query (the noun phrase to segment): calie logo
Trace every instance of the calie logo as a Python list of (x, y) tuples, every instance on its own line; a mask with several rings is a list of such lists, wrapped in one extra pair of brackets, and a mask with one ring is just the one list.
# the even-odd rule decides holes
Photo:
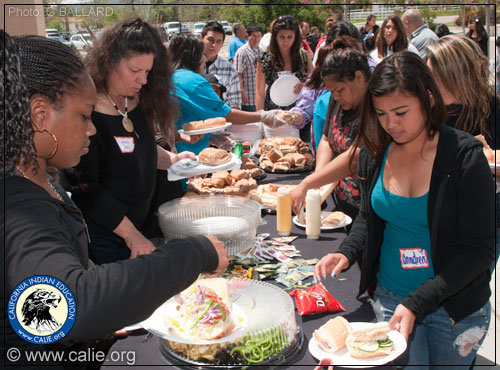
[(10, 296), (8, 304), (8, 314), (10, 323), (16, 334), (26, 341), (37, 344), (47, 344), (55, 342), (64, 337), (72, 327), (76, 318), (76, 304), (74, 296), (70, 289), (62, 281), (50, 276), (39, 275), (28, 278), (21, 282), (13, 291)]

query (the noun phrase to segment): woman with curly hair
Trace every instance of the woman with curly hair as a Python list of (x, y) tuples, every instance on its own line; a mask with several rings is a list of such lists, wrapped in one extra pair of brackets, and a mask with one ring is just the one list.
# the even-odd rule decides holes
[(153, 252), (154, 246), (140, 231), (149, 209), (153, 197), (156, 180), (156, 170), (167, 170), (172, 163), (187, 157), (195, 158), (193, 153), (185, 152), (175, 155), (155, 143), (155, 134), (159, 133), (172, 149), (174, 138), (173, 121), (178, 108), (170, 95), (172, 88), (171, 77), (172, 73), (166, 49), (156, 29), (139, 18), (131, 18), (117, 23), (107, 28), (91, 49), (85, 63), (97, 89), (97, 102), (91, 118), (97, 129), (97, 134), (91, 138), (89, 152), (75, 169), (75, 176), (78, 180), (77, 188), (73, 193), (73, 199), (83, 213), (89, 228), (91, 242), (89, 248), (91, 258), (99, 264), (135, 257)]
[(376, 38), (376, 48), (370, 53), (370, 57), (374, 59), (378, 63), (384, 58), (396, 52), (408, 50), (418, 54), (418, 50), (408, 40), (402, 20), (397, 16), (392, 16), (385, 19)]
[(287, 110), (293, 107), (294, 103), (286, 107), (278, 107), (271, 101), (270, 94), (270, 88), (279, 75), (283, 73), (294, 74), (299, 80), (304, 81), (309, 73), (314, 69), (310, 58), (306, 52), (301, 48), (302, 40), (300, 28), (294, 17), (290, 16), (281, 16), (274, 22), (272, 27), (270, 44), (267, 51), (262, 52), (258, 57), (257, 61), (256, 82), (256, 106), (257, 110), (263, 109), (268, 110), (278, 108)]
[[(48, 276), (60, 280), (74, 295), (76, 313), (73, 326), (63, 332), (62, 338), (56, 343), (48, 344), (50, 331), (41, 326), (40, 343), (30, 343), (9, 325), (8, 320), (14, 318), (3, 309), (3, 342), (7, 347), (32, 352), (63, 351), (66, 359), (70, 351), (105, 351), (112, 342), (114, 332), (124, 327), (145, 319), (162, 303), (191, 284), (202, 271), (221, 273), (228, 264), (223, 242), (212, 236), (200, 236), (173, 241), (159, 246), (150, 254), (137, 259), (97, 266), (89, 259), (87, 227), (80, 211), (59, 185), (47, 172), (49, 167), (68, 168), (76, 165), (89, 150), (90, 138), (96, 131), (91, 119), (93, 109), (96, 104), (96, 89), (82, 62), (72, 49), (54, 40), (37, 36), (23, 36), (12, 39), (0, 29), (0, 57), (5, 63), (0, 73), (0, 99), (6, 120), (0, 127), (4, 153), (2, 160), (4, 175), (0, 182), (0, 190), (4, 195), (0, 217), (3, 239), (1, 245), (5, 265), (4, 282), (1, 299), (6, 302), (22, 281), (35, 276)], [(16, 362), (5, 363), (29, 369), (40, 364), (53, 369), (68, 368), (68, 363), (43, 357), (48, 353), (38, 353), (40, 361), (23, 363), (24, 355)], [(89, 364), (75, 358), (71, 363), (71, 368), (87, 369)], [(50, 311), (63, 308), (54, 304)]]

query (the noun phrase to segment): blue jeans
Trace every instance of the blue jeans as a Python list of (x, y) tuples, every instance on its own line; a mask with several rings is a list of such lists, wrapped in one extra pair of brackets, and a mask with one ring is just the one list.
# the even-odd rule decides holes
[(242, 110), (245, 111), (252, 112), (256, 112), (256, 105), (242, 105)]
[(498, 262), (500, 254), (500, 227), (497, 226), (500, 224), (500, 193), (496, 193), (496, 213), (497, 221), (496, 219), (497, 225), (496, 233), (495, 254), (495, 260), (493, 263), (491, 270), (492, 274)]
[[(488, 301), (482, 308), (468, 316), (459, 322), (452, 325), (450, 317), (443, 307), (425, 317), (422, 323), (416, 323), (408, 341), (408, 347), (404, 354), (394, 360), (394, 364), (400, 366), (425, 365), (418, 370), (426, 368), (431, 369), (455, 368), (459, 364), (464, 369), (469, 369), (484, 338), (488, 329), (491, 315), (490, 301)], [(378, 285), (374, 295), (373, 308), (377, 321), (388, 321), (393, 315), (396, 307), (404, 297), (397, 295)]]
[(89, 243), (89, 257), (94, 263), (98, 265), (115, 262), (121, 260), (130, 259), (130, 249), (126, 245), (123, 239), (117, 236), (106, 236), (98, 234), (89, 231), (91, 243)]

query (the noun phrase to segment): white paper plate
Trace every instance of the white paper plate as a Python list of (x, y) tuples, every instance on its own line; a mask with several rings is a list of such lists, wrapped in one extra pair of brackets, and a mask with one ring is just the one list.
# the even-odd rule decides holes
[(247, 326), (247, 316), (244, 310), (234, 303), (232, 305), (232, 310), (231, 314), (235, 323), (235, 327), (232, 332), (225, 336), (224, 337), (212, 340), (203, 340), (193, 341), (183, 337), (176, 331), (169, 329), (167, 322), (169, 316), (176, 317), (176, 307), (178, 304), (175, 298), (171, 298), (156, 310), (149, 318), (142, 322), (142, 327), (153, 334), (162, 338), (175, 341), (180, 343), (193, 344), (212, 344), (225, 342), (229, 340), (237, 338), (243, 334)]
[[(407, 344), (405, 339), (402, 334), (393, 330), (388, 333), (389, 338), (393, 341), (395, 350), (390, 355), (367, 358), (355, 358), (350, 356), (346, 347), (333, 353), (330, 353), (322, 350), (318, 345), (314, 337), (311, 337), (308, 347), (310, 353), (319, 360), (324, 359), (332, 359), (332, 365), (336, 365), (348, 368), (365, 368), (383, 365), (397, 358), (406, 350)], [(367, 325), (369, 323), (358, 322), (350, 323), (353, 329), (359, 329)]]
[(188, 135), (200, 135), (205, 134), (212, 133), (224, 130), (226, 128), (232, 125), (232, 123), (230, 122), (226, 122), (226, 124), (221, 126), (212, 127), (204, 129), (197, 130), (185, 131), (182, 129), (178, 130), (179, 133), (182, 133)]
[[(352, 223), (352, 218), (347, 215), (345, 215), (345, 223), (335, 226), (321, 226), (321, 230), (333, 230), (338, 228), (342, 228)], [(299, 227), (305, 228), (307, 226), (306, 225), (299, 222), (297, 216), (294, 216), (292, 220), (295, 225)], [(331, 212), (325, 211), (321, 212), (321, 218), (322, 220), (332, 213), (333, 212)]]
[(201, 163), (194, 167), (189, 168), (185, 168), (185, 163), (191, 161), (191, 160), (187, 158), (177, 162), (172, 165), (168, 170), (168, 181), (174, 181), (182, 179), (211, 173), (219, 171), (228, 170), (239, 169), (241, 166), (241, 161), (235, 154), (231, 153), (231, 159), (229, 162), (216, 166), (212, 165), (208, 165)]
[(270, 98), (276, 105), (281, 106), (287, 106), (294, 103), (297, 99), (298, 95), (294, 93), (294, 86), (301, 82), (295, 75), (288, 74), (280, 77), (273, 83), (270, 89)]

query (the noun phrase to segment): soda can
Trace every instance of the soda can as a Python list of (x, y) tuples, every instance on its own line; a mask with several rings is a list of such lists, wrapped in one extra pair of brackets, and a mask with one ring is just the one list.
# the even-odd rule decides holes
[(232, 151), (238, 158), (241, 158), (243, 153), (243, 147), (241, 142), (237, 142), (233, 148)]

